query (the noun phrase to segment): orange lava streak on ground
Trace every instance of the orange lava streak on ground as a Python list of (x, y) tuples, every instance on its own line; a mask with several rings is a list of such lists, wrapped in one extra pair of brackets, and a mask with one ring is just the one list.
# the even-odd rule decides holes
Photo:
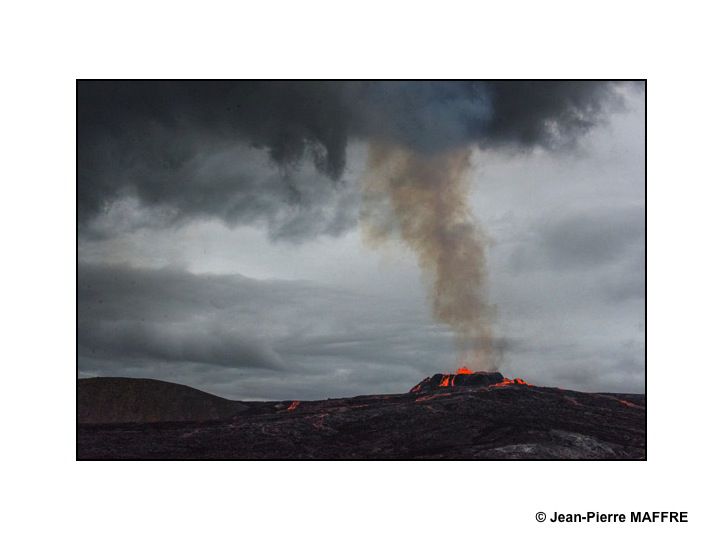
[(287, 411), (292, 411), (296, 409), (299, 406), (300, 402), (301, 401), (294, 401), (288, 406)]
[(417, 402), (421, 402), (434, 399), (439, 397), (446, 396), (450, 396), (453, 394), (449, 393), (440, 393), (438, 394), (433, 394), (425, 396), (419, 397), (414, 401)]
[(616, 400), (626, 407), (635, 408), (637, 408), (642, 409), (643, 407), (639, 405), (625, 400), (619, 399)]
[(519, 378), (511, 379), (504, 378), (503, 382), (490, 385), (489, 388), (500, 387), (514, 385), (519, 385), (532, 386), (523, 380)]

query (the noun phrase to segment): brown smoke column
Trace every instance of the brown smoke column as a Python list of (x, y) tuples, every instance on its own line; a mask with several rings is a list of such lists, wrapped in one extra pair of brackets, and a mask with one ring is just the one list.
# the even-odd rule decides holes
[(402, 239), (415, 253), (426, 278), (432, 285), (430, 296), (434, 318), (449, 325), (455, 335), (459, 363), (477, 370), (497, 369), (498, 358), (492, 328), (496, 307), (489, 304), (487, 296), (486, 240), (479, 226), (474, 219), (468, 203), (469, 184), (467, 174), (470, 163), (470, 150), (464, 149), (429, 155), (424, 155), (405, 148), (371, 143), (369, 150), (368, 167), (364, 180), (364, 200), (362, 218), (366, 240), (372, 245), (384, 243), (398, 231)]

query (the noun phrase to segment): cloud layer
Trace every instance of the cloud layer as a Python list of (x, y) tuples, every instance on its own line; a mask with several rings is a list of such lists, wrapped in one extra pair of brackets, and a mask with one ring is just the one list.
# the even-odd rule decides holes
[[(237, 275), (199, 275), (176, 269), (141, 269), (118, 265), (81, 265), (79, 269), (79, 354), (81, 374), (151, 374), (172, 380), (183, 379), (183, 373), (193, 375), (186, 382), (202, 386), (204, 378), (217, 383), (216, 375), (230, 373), (237, 384), (232, 394), (247, 398), (325, 397), (350, 392), (361, 393), (368, 383), (387, 391), (404, 391), (440, 357), (452, 354), (450, 334), (427, 319), (422, 306), (384, 304), (381, 313), (377, 308), (383, 299), (365, 294), (353, 293), (300, 281), (256, 280)], [(212, 384), (204, 388), (219, 390)], [(257, 386), (258, 378), (266, 382)]]
[(567, 145), (623, 104), (627, 86), (608, 82), (319, 82), (254, 82), (84, 81), (78, 82), (78, 208), (82, 232), (93, 217), (127, 196), (155, 209), (163, 223), (202, 217), (217, 217), (230, 224), (262, 222), (276, 238), (302, 239), (320, 234), (338, 234), (354, 225), (357, 213), (340, 180), (346, 170), (348, 141), (356, 140), (403, 146), (427, 155), (457, 147), (555, 148)]

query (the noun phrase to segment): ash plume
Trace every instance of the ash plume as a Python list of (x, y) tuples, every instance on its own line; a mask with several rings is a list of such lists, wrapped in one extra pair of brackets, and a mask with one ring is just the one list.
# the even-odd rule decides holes
[(493, 370), (497, 368), (498, 356), (493, 337), (494, 308), (487, 300), (487, 272), (485, 260), (485, 238), (471, 212), (468, 202), (468, 170), (471, 152), (467, 149), (447, 151), (427, 156), (405, 148), (371, 145), (365, 183), (364, 233), (370, 243), (383, 242), (394, 236), (396, 227), (401, 238), (414, 252), (430, 286), (430, 298), (435, 319), (450, 326), (455, 335), (459, 365), (465, 365), (477, 370)]

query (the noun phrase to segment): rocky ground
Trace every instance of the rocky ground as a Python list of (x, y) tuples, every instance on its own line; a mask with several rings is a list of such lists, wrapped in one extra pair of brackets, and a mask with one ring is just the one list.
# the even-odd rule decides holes
[[(439, 374), (425, 380), (406, 394), (365, 396), (318, 401), (288, 402), (233, 402), (178, 385), (162, 386), (165, 398), (140, 398), (154, 387), (144, 381), (145, 390), (130, 391), (133, 379), (95, 379), (92, 385), (79, 380), (78, 432), (77, 459), (646, 459), (646, 412), (644, 395), (586, 393), (527, 385), (522, 381), (508, 381), (498, 374), (446, 376)], [(165, 400), (179, 400), (171, 387), (177, 386), (192, 412), (193, 421), (126, 421), (129, 415), (164, 420), (162, 414), (153, 411)], [(122, 400), (128, 391), (133, 397), (130, 404)], [(178, 415), (176, 405), (168, 409)], [(190, 389), (199, 394), (187, 395)], [(94, 400), (95, 392), (103, 396)]]

